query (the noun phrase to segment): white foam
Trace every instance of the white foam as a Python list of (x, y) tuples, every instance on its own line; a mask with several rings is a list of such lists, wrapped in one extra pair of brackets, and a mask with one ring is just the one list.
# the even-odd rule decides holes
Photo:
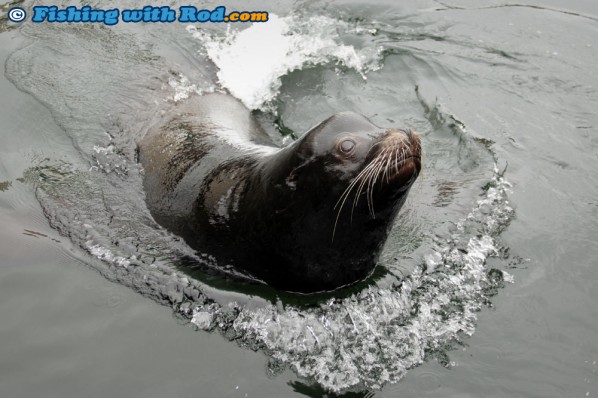
[(281, 86), (281, 78), (290, 72), (310, 65), (339, 64), (356, 70), (365, 78), (367, 71), (378, 69), (381, 52), (380, 48), (371, 48), (357, 49), (352, 45), (343, 44), (341, 40), (341, 32), (349, 32), (356, 34), (368, 34), (362, 29), (352, 27), (343, 22), (323, 16), (315, 16), (304, 18), (293, 16), (281, 17), (271, 14), (268, 22), (255, 24), (244, 30), (235, 32), (229, 30), (223, 37), (209, 37), (204, 32), (190, 25), (187, 30), (203, 43), (207, 54), (219, 69), (218, 75), (219, 83), (250, 109), (261, 109), (276, 97)]
[(204, 91), (200, 90), (195, 84), (191, 84), (189, 80), (186, 76), (179, 72), (178, 78), (171, 77), (168, 82), (169, 86), (175, 90), (173, 98), (174, 101), (177, 102), (188, 98), (190, 94), (195, 93), (200, 95), (204, 93)]
[(104, 261), (126, 268), (130, 265), (130, 261), (122, 256), (117, 256), (113, 254), (110, 250), (97, 244), (95, 245), (90, 242), (87, 242), (87, 248), (90, 253), (97, 258)]

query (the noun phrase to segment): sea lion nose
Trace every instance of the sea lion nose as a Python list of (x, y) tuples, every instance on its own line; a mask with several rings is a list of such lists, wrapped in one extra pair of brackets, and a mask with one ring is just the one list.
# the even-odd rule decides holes
[(419, 135), (414, 131), (410, 129), (407, 129), (403, 130), (405, 134), (413, 151), (418, 152), (418, 154), (421, 149), (421, 141)]

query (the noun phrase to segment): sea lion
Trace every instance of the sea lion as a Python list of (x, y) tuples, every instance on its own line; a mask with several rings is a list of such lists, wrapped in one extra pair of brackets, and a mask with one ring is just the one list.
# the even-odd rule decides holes
[(223, 93), (191, 97), (162, 116), (139, 143), (139, 158), (144, 170), (144, 186), (148, 208), (157, 222), (182, 238), (195, 250), (215, 257), (220, 265), (243, 270), (278, 289), (300, 292), (331, 290), (364, 279), (373, 271), (382, 247), (395, 219), (421, 169), (421, 144), (417, 134), (407, 129), (381, 129), (360, 114), (347, 112), (334, 115), (315, 126), (286, 148), (278, 148), (239, 101)]

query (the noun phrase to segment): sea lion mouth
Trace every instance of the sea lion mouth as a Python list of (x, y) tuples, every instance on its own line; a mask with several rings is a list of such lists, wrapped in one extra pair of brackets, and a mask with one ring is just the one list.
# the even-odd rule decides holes
[(410, 156), (405, 159), (394, 164), (389, 164), (386, 170), (379, 175), (379, 184), (383, 187), (393, 187), (402, 186), (406, 189), (415, 181), (421, 169), (421, 158), (418, 156)]
[(372, 152), (368, 167), (371, 165), (378, 165), (377, 169), (373, 167), (377, 175), (375, 178), (376, 182), (375, 186), (379, 188), (400, 187), (405, 184), (408, 188), (418, 175), (421, 169), (421, 143), (418, 135), (410, 130), (388, 130), (377, 144), (372, 145)]

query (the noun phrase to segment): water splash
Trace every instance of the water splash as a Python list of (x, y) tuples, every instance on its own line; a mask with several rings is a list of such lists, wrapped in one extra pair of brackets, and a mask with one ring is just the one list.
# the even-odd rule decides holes
[(354, 46), (341, 43), (340, 37), (350, 31), (354, 34), (363, 34), (362, 29), (343, 22), (323, 16), (315, 16), (303, 18), (293, 16), (281, 17), (271, 14), (267, 24), (255, 24), (242, 31), (227, 31), (224, 36), (211, 36), (204, 31), (190, 25), (187, 30), (203, 43), (206, 54), (219, 68), (217, 75), (220, 85), (241, 101), (250, 109), (262, 109), (278, 95), (281, 84), (281, 77), (294, 70), (302, 69), (309, 65), (319, 65), (334, 64), (357, 70), (365, 80), (367, 72), (381, 68), (381, 48), (366, 47), (359, 49)]
[(197, 85), (191, 83), (188, 77), (181, 73), (179, 73), (175, 76), (171, 76), (168, 81), (168, 85), (174, 90), (173, 101), (178, 102), (187, 99), (190, 95), (194, 94), (201, 95), (213, 92), (215, 88), (211, 87), (203, 90), (197, 87)]

